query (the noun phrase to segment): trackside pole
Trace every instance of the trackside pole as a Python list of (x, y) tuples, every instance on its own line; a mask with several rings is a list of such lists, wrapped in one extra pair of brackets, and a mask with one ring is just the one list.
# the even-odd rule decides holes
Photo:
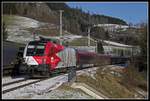
[(60, 45), (62, 45), (62, 38), (61, 40), (62, 36), (62, 16), (63, 10), (59, 10), (60, 12)]
[(69, 67), (68, 74), (68, 82), (71, 82), (69, 83), (76, 81), (76, 67), (74, 65), (73, 67)]
[(33, 34), (33, 39), (35, 42), (35, 32), (31, 33)]

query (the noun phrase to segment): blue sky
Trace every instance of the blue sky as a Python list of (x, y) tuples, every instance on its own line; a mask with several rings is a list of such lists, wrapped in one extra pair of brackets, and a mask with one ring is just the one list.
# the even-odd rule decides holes
[(73, 8), (79, 7), (86, 12), (89, 11), (91, 13), (97, 14), (101, 14), (109, 16), (116, 17), (122, 19), (128, 23), (130, 22), (134, 24), (136, 24), (142, 22), (147, 22), (148, 20), (148, 3), (146, 2), (67, 2), (68, 5)]

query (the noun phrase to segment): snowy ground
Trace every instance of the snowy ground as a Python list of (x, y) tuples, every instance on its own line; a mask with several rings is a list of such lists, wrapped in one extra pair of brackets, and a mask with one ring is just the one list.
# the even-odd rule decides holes
[(55, 77), (51, 79), (50, 79), (40, 82), (34, 84), (18, 89), (14, 91), (9, 92), (5, 94), (4, 93), (2, 97), (5, 99), (6, 97), (6, 99), (10, 99), (15, 98), (28, 96), (30, 99), (30, 95), (32, 95), (32, 97), (35, 95), (39, 95), (40, 93), (40, 95), (44, 93), (48, 92), (58, 87), (56, 86), (60, 86), (62, 83), (67, 81), (67, 75), (66, 75), (61, 76), (63, 75)]
[(29, 41), (33, 40), (33, 36), (31, 32), (28, 30), (26, 29), (31, 28), (37, 28), (44, 25), (46, 23), (39, 22), (33, 19), (25, 17), (18, 16), (14, 16), (13, 24), (12, 22), (11, 24), (7, 26), (8, 37), (7, 40), (16, 42), (21, 43), (27, 43)]
[[(13, 16), (13, 22), (11, 24), (7, 25), (7, 28), (6, 29), (8, 33), (8, 36), (7, 40), (10, 41), (21, 43), (26, 43), (33, 40), (34, 39), (33, 32), (32, 33), (29, 29), (39, 30), (40, 28), (44, 28), (45, 25), (46, 29), (48, 25), (50, 29), (51, 28), (57, 27), (54, 24), (41, 22), (38, 21), (30, 18), (18, 16)], [(74, 35), (70, 34), (68, 35), (64, 35), (63, 38), (64, 40), (71, 41), (76, 38), (80, 38), (83, 36)], [(54, 38), (59, 39), (61, 38), (59, 37), (53, 37)], [(36, 39), (39, 39), (39, 36), (36, 36)], [(47, 38), (48, 38), (48, 36), (44, 36)], [(40, 36), (42, 36), (41, 34)], [(50, 37), (51, 39), (52, 37)]]
[[(69, 42), (73, 40), (78, 38), (82, 38), (84, 36), (70, 34), (68, 35), (63, 35), (63, 38), (61, 39), (66, 40)], [(60, 37), (59, 36), (51, 37), (50, 36), (48, 37), (49, 36), (38, 35), (46, 38), (51, 38), (58, 39), (59, 41)]]
[(95, 79), (94, 74), (95, 74), (97, 69), (99, 68), (97, 67), (93, 67), (93, 68), (81, 70), (79, 71), (77, 71), (77, 75), (82, 75), (80, 74), (85, 75), (92, 77), (94, 79)]
[(28, 77), (26, 76), (24, 76), (13, 78), (9, 76), (10, 77), (3, 77), (2, 80), (2, 84), (6, 84), (7, 83), (16, 81), (25, 79), (26, 78)]
[[(51, 78), (47, 80), (30, 85), (16, 90), (14, 91), (9, 92), (4, 94), (2, 94), (2, 98), (5, 99), (24, 99), (22, 98), (31, 99), (63, 99), (94, 99), (89, 95), (87, 94), (82, 91), (77, 91), (76, 89), (72, 90), (63, 89), (59, 89), (60, 85), (61, 87), (63, 83), (67, 83), (68, 81), (68, 74), (62, 74), (62, 75)], [(94, 74), (95, 74), (97, 69), (102, 67), (94, 67), (92, 68), (85, 69), (78, 71), (77, 70), (77, 75), (87, 75), (87, 77), (89, 76), (95, 79)], [(23, 77), (17, 78), (6, 77), (2, 79), (2, 82), (3, 84), (6, 83), (18, 80), (23, 79)], [(119, 68), (119, 66), (115, 66), (109, 65), (105, 67), (107, 67), (112, 69)]]
[[(64, 90), (56, 89), (63, 84), (63, 83), (68, 82), (68, 74), (65, 74), (55, 77), (52, 78), (41, 82), (37, 83), (21, 88), (14, 91), (9, 92), (5, 94), (2, 94), (2, 98), (5, 99), (13, 99), (26, 98), (35, 99), (39, 98), (46, 99), (51, 98), (58, 99), (62, 98), (61, 99), (65, 98), (72, 99), (87, 99), (91, 98), (89, 99), (93, 98), (87, 94), (87, 96), (85, 93), (76, 91), (77, 90), (67, 91), (69, 90)], [(85, 74), (88, 75), (94, 75), (94, 72), (95, 74), (97, 68), (90, 68), (86, 70), (81, 70), (77, 72), (77, 75)], [(6, 77), (8, 78), (3, 78), (3, 84), (6, 83), (22, 79), (24, 78), (13, 79), (10, 77)]]

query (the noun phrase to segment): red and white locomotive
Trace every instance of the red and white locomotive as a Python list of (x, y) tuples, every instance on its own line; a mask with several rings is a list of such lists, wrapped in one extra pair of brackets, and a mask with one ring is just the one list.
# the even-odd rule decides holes
[(88, 66), (101, 65), (107, 65), (112, 63), (112, 57), (108, 55), (93, 53), (95, 52), (90, 52), (77, 49), (73, 48), (66, 47), (62, 45), (54, 43), (51, 41), (44, 40), (41, 40), (37, 41), (32, 41), (28, 43), (25, 47), (23, 54), (23, 62), (22, 62), (20, 67), (19, 68), (19, 73), (27, 73), (31, 75), (49, 76), (52, 72), (59, 70), (62, 70), (67, 69), (71, 67), (80, 68), (84, 68)]

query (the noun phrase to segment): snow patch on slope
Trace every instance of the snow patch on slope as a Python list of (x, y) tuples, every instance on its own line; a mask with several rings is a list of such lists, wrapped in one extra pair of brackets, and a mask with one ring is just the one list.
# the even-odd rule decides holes
[(8, 37), (7, 39), (8, 41), (12, 41), (20, 43), (26, 43), (33, 40), (33, 36), (32, 32), (29, 31), (29, 28), (37, 28), (46, 24), (47, 23), (40, 22), (30, 18), (18, 16), (14, 16), (13, 24), (12, 22), (11, 24), (7, 26)]
[[(8, 41), (12, 41), (14, 42), (26, 44), (27, 43), (30, 41), (33, 41), (34, 38), (33, 31), (30, 31), (34, 29), (35, 30), (43, 29), (45, 28), (43, 28), (41, 27), (47, 26), (45, 29), (49, 28), (50, 29), (54, 29), (57, 27), (54, 24), (41, 22), (38, 21), (30, 18), (19, 16), (13, 16), (13, 20), (12, 23), (8, 25), (6, 29), (8, 33), (8, 37), (7, 39)], [(77, 38), (81, 38), (83, 36), (75, 35), (74, 35), (66, 31), (66, 33), (69, 33), (69, 35), (63, 35), (61, 39), (65, 41), (65, 40), (70, 41), (71, 41)], [(45, 37), (48, 38), (60, 39), (60, 36), (53, 37), (49, 36), (39, 35), (36, 35), (36, 39), (39, 39), (39, 36)]]

